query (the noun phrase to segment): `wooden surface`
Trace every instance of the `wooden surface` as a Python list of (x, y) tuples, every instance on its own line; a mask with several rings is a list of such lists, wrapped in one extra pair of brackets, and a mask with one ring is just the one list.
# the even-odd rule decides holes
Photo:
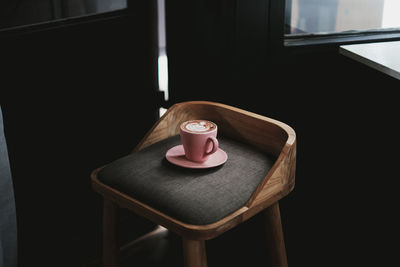
[(393, 77), (400, 80), (400, 41), (392, 41), (390, 42), (380, 42), (359, 44), (345, 45), (340, 46), (339, 51), (342, 54), (346, 56)]
[(184, 121), (192, 119), (206, 119), (215, 122), (219, 128), (219, 134), (227, 136), (257, 147), (266, 153), (276, 156), (277, 159), (272, 168), (257, 189), (246, 205), (222, 219), (214, 223), (206, 225), (195, 225), (187, 224), (177, 220), (102, 183), (98, 180), (97, 175), (101, 168), (92, 172), (91, 176), (93, 189), (122, 207), (127, 208), (144, 217), (171, 230), (180, 235), (193, 240), (205, 240), (213, 238), (232, 228), (268, 207), (289, 193), (294, 188), (296, 149), (296, 136), (294, 130), (284, 123), (259, 115), (233, 107), (218, 103), (200, 101), (180, 103), (172, 106), (154, 126), (133, 151), (138, 151), (148, 146), (164, 139), (178, 134), (180, 124)]
[(222, 104), (202, 101), (196, 101), (192, 102), (186, 102), (177, 104), (171, 107), (149, 132), (142, 141), (134, 150), (137, 151), (152, 144), (167, 138), (178, 134), (181, 123), (187, 120), (203, 118), (215, 122), (218, 126), (218, 134), (227, 136), (255, 146), (273, 155), (278, 156), (286, 142), (291, 145), (295, 139), (295, 133), (291, 127), (281, 122), (253, 113)]
[(184, 263), (184, 267), (207, 267), (206, 251), (205, 246), (205, 241), (203, 240), (192, 240), (184, 238), (183, 239), (183, 245)]
[(267, 237), (268, 251), (269, 258), (271, 262), (271, 267), (286, 267), (288, 266), (285, 246), (283, 233), (282, 229), (280, 211), (278, 201), (264, 211), (265, 225), (266, 233)]
[(117, 214), (117, 205), (112, 201), (104, 197), (104, 202), (103, 225), (103, 261), (104, 267), (119, 267), (119, 248), (117, 244), (116, 224)]

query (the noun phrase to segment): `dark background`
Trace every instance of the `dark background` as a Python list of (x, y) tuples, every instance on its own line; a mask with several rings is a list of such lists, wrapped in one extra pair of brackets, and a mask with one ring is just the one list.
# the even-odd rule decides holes
[[(257, 0), (252, 1), (196, 0), (192, 1), (166, 1), (170, 101), (164, 104), (156, 90), (156, 46), (154, 1), (130, 1), (128, 9), (101, 16), (0, 32), (1, 84), (0, 96), (14, 184), (17, 210), (20, 266), (80, 266), (101, 255), (101, 198), (91, 190), (89, 174), (92, 170), (130, 152), (156, 120), (158, 107), (188, 100), (207, 100), (225, 103), (283, 121), (295, 129), (299, 141), (295, 190), (280, 202), (289, 266), (357, 266), (367, 263), (385, 266), (398, 262), (395, 249), (389, 242), (398, 239), (395, 180), (399, 177), (397, 170), (397, 99), (398, 81), (339, 55), (337, 44), (284, 48), (282, 42), (284, 7), (279, 1)], [(151, 224), (127, 213), (121, 216), (122, 239), (128, 239), (153, 228)], [(242, 244), (250, 243), (241, 234), (239, 239)], [(253, 229), (243, 228), (251, 236)]]

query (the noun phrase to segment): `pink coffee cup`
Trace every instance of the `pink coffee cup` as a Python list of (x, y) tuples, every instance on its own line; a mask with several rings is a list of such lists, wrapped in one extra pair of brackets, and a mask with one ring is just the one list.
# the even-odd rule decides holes
[(217, 151), (219, 146), (218, 140), (216, 139), (217, 135), (217, 125), (211, 121), (203, 120), (192, 120), (183, 122), (180, 126), (180, 134), (181, 140), (185, 153), (186, 159), (197, 162), (203, 162), (207, 160), (209, 156)]

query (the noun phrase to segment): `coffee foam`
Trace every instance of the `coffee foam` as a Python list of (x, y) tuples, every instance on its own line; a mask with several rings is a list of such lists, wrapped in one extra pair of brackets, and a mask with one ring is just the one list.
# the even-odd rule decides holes
[(194, 120), (186, 122), (182, 125), (183, 130), (196, 133), (203, 133), (210, 132), (216, 129), (216, 125), (213, 123), (209, 121), (201, 120)]

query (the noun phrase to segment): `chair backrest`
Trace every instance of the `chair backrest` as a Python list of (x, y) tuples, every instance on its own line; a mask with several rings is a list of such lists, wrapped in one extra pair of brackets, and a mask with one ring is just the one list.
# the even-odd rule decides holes
[(13, 185), (9, 162), (8, 153), (4, 131), (2, 111), (0, 106), (0, 267), (17, 267), (17, 231), (16, 214), (14, 196)]
[(218, 126), (218, 135), (223, 135), (251, 145), (277, 158), (275, 163), (268, 174), (247, 203), (246, 206), (252, 207), (269, 204), (266, 200), (271, 201), (277, 200), (287, 194), (293, 189), (295, 180), (296, 154), (296, 135), (294, 130), (286, 124), (276, 120), (224, 104), (204, 101), (193, 101), (180, 103), (173, 105), (153, 127), (136, 147), (133, 152), (138, 151), (150, 145), (167, 138), (178, 134), (180, 125), (183, 121), (194, 119), (204, 119), (214, 121)]
[(293, 132), (291, 128), (285, 124), (275, 120), (233, 107), (218, 103), (199, 101), (185, 102), (176, 104), (169, 109), (166, 113), (155, 125), (139, 145), (134, 149), (137, 151), (142, 149), (147, 146), (172, 136), (178, 134), (180, 125), (184, 121), (192, 119), (206, 119), (215, 122), (218, 126), (219, 130), (218, 134), (233, 138), (255, 146), (264, 151), (275, 156), (279, 155)]

